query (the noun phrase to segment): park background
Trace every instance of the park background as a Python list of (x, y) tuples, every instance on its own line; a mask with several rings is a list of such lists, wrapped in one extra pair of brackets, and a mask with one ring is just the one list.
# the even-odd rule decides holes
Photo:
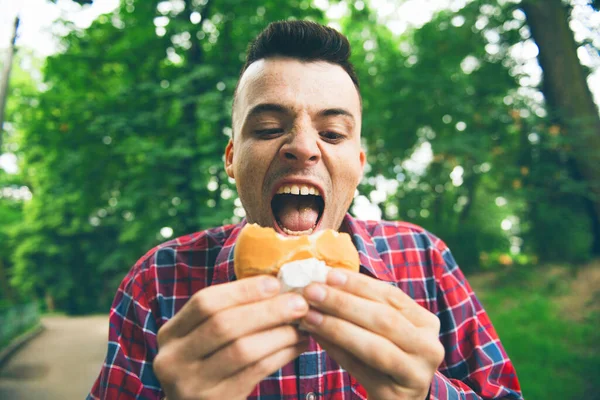
[[(600, 2), (583, 0), (313, 0), (58, 0), (0, 1), (2, 65), (5, 100), (0, 135), (0, 313), (3, 325), (0, 349), (37, 324), (40, 314), (76, 316), (107, 313), (118, 284), (136, 260), (152, 247), (171, 238), (221, 224), (238, 222), (245, 216), (233, 184), (223, 170), (223, 151), (231, 131), (230, 113), (231, 99), (248, 41), (273, 20), (308, 19), (328, 24), (348, 35), (361, 84), (364, 108), (363, 141), (368, 157), (366, 173), (350, 211), (363, 218), (402, 219), (425, 227), (447, 243), (482, 301), (516, 367), (526, 399), (599, 399), (600, 353), (600, 87)], [(34, 24), (45, 12), (52, 21), (35, 31)], [(17, 13), (21, 18), (15, 42), (13, 29)]]

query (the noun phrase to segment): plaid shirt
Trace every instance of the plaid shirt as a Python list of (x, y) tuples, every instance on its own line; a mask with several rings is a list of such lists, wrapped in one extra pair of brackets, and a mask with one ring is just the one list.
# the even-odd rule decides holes
[[(415, 225), (401, 222), (378, 222), (357, 220), (347, 215), (343, 223), (359, 252), (362, 273), (399, 287), (419, 304), (437, 315), (441, 322), (440, 342), (445, 346), (445, 358), (433, 377), (429, 399), (522, 399), (515, 371), (486, 313), (472, 291), (446, 245), (439, 239)], [(107, 358), (87, 399), (162, 399), (164, 394), (152, 368), (152, 362), (157, 353), (157, 332), (164, 323), (176, 314), (194, 293), (206, 287), (235, 280), (233, 264), (233, 248), (243, 223), (221, 227), (178, 238), (156, 247), (138, 261), (119, 286), (111, 311)], [(311, 339), (309, 351), (260, 382), (250, 395), (248, 399), (367, 399), (365, 389), (332, 359), (315, 341)]]

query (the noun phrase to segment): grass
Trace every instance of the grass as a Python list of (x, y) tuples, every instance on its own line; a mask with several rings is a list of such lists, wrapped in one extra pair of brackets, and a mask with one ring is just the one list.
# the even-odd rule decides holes
[[(578, 278), (568, 267), (519, 267), (512, 270), (494, 274), (492, 278), (476, 276), (468, 278), (490, 317), (509, 356), (515, 365), (525, 399), (558, 399), (562, 400), (577, 399), (600, 399), (600, 339), (599, 328), (600, 312), (589, 307), (586, 299), (596, 300), (594, 295), (599, 289), (574, 284)], [(583, 304), (574, 311), (565, 312), (570, 299), (580, 300)], [(573, 290), (586, 290), (585, 294)]]
[(6, 349), (12, 343), (18, 339), (32, 332), (37, 329), (40, 326), (39, 321), (28, 326), (26, 326), (12, 337), (8, 339), (1, 341), (0, 342), (0, 353)]

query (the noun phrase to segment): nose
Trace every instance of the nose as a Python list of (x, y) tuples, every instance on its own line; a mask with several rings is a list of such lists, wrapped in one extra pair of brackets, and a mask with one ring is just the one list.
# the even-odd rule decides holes
[(288, 140), (284, 143), (280, 150), (280, 156), (284, 162), (294, 164), (301, 168), (313, 165), (319, 162), (321, 155), (321, 151), (318, 144), (318, 133), (311, 127), (295, 129), (288, 137)]

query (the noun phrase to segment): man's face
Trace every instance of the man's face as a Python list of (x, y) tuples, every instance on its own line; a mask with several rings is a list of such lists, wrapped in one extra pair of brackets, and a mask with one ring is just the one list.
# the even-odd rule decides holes
[(233, 124), (234, 136), (226, 148), (226, 169), (228, 174), (236, 180), (237, 189), (249, 222), (273, 228), (280, 233), (287, 235), (307, 234), (327, 228), (338, 229), (350, 205), (363, 171), (365, 156), (360, 144), (361, 110), (358, 93), (350, 77), (340, 66), (325, 62), (304, 62), (287, 58), (271, 58), (257, 61), (250, 65), (241, 78), (235, 103)]

